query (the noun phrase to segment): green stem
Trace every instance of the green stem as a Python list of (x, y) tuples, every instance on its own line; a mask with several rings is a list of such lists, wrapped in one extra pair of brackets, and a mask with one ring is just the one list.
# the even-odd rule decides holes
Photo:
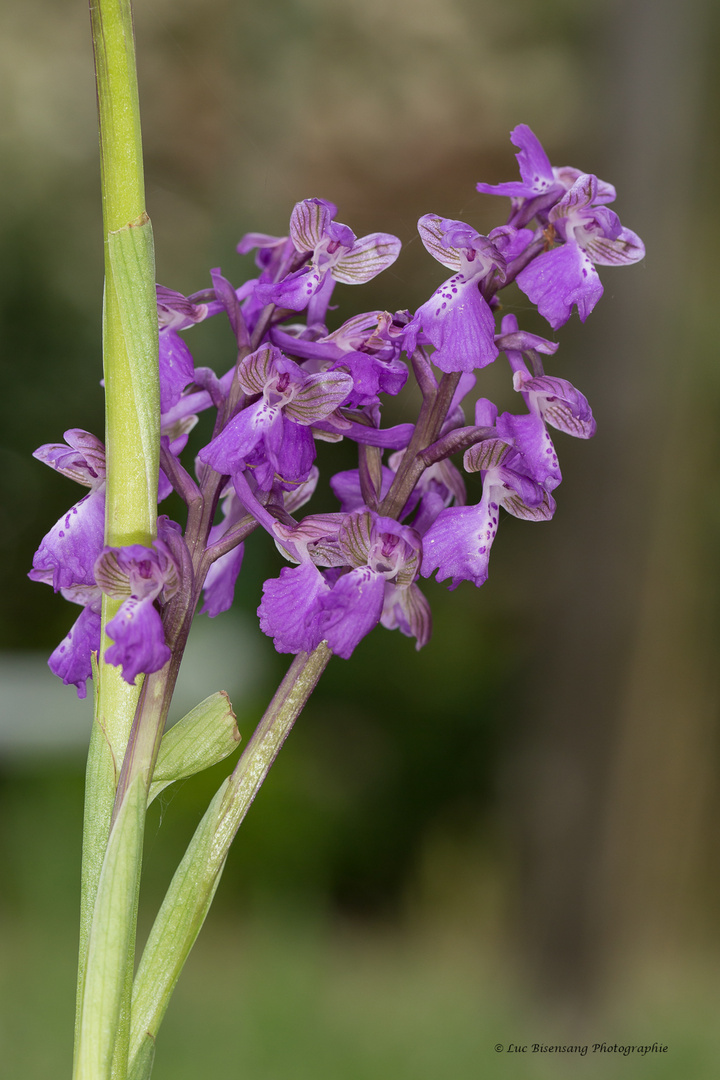
[[(145, 211), (141, 137), (130, 0), (91, 0), (90, 9), (97, 81), (105, 252), (105, 288), (103, 322), (103, 364), (106, 393), (106, 446), (107, 462), (106, 543), (114, 547), (134, 543), (151, 544), (156, 534), (159, 439), (159, 390), (154, 262), (151, 225)], [(104, 599), (101, 650), (95, 673), (95, 716), (87, 768), (82, 881), (80, 946), (74, 1077), (95, 1080), (109, 1078), (134, 938), (135, 881), (139, 871), (144, 805), (143, 785), (135, 785), (127, 810), (116, 820), (111, 840), (111, 821), (117, 783), (142, 684), (132, 687), (123, 680), (120, 670), (103, 662), (109, 642), (104, 627), (117, 611), (118, 601)], [(111, 916), (116, 926), (106, 924)]]
[(176, 982), (204, 921), (215, 893), (230, 846), (269, 770), (332, 655), (324, 641), (310, 654), (299, 654), (294, 660), (231, 775), (221, 786), (202, 820), (174, 876), (155, 922), (141, 959), (133, 988), (132, 1022), (128, 1078), (132, 1080), (147, 1080), (151, 1071), (156, 1036)]

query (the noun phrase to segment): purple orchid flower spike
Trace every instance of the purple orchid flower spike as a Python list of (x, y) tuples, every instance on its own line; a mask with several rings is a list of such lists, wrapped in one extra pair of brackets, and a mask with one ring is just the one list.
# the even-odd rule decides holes
[(352, 391), (352, 378), (341, 372), (309, 374), (273, 346), (265, 346), (244, 359), (238, 366), (238, 380), (247, 395), (261, 395), (258, 400), (238, 413), (209, 445), (200, 451), (199, 458), (221, 474), (232, 476), (247, 467), (252, 468), (259, 488), (269, 490), (276, 476), (294, 485), (308, 479), (315, 455), (311, 425), (330, 416)]
[[(278, 537), (292, 541), (303, 556), (299, 567), (282, 569), (280, 577), (265, 582), (262, 602), (258, 610), (262, 631), (274, 638), (276, 649), (281, 652), (309, 651), (324, 640), (336, 655), (348, 659), (357, 645), (382, 619), (384, 612), (388, 625), (395, 626), (417, 638), (419, 647), (427, 641), (430, 626), (429, 611), (423, 597), (419, 600), (415, 594), (405, 603), (400, 602), (394, 590), (412, 590), (419, 566), (421, 542), (415, 531), (367, 510), (346, 515), (327, 515), (306, 519), (294, 530), (277, 527)], [(316, 563), (332, 568), (322, 574)], [(387, 612), (385, 608), (387, 589), (391, 596)]]
[(494, 340), (495, 328), (493, 313), (481, 290), (495, 280), (504, 281), (508, 259), (516, 258), (532, 239), (530, 231), (496, 230), (499, 235), (495, 238), (483, 236), (462, 222), (429, 214), (419, 219), (418, 228), (424, 246), (441, 264), (457, 272), (440, 286), (429, 300), (419, 308), (407, 329), (405, 337), (405, 350), (412, 354), (421, 335), (435, 347), (432, 362), (446, 373), (459, 371), (468, 372), (487, 366), (498, 356), (498, 350)]
[(157, 538), (151, 548), (140, 545), (131, 545), (119, 548), (105, 547), (98, 558), (95, 567), (95, 578), (103, 593), (123, 602), (114, 618), (107, 624), (106, 631), (115, 644), (106, 651), (105, 658), (108, 663), (121, 666), (124, 680), (132, 685), (140, 672), (147, 674), (161, 669), (170, 659), (171, 653), (165, 641), (161, 617), (154, 604), (156, 598), (166, 602), (178, 591), (180, 584), (180, 572), (170, 548), (162, 539)]
[[(535, 216), (542, 224), (546, 220), (547, 212), (575, 182), (581, 174), (580, 170), (569, 167), (556, 168), (552, 166), (546, 153), (537, 137), (526, 123), (515, 126), (510, 135), (511, 142), (519, 149), (517, 156), (521, 180), (501, 183), (496, 185), (477, 183), (476, 188), (480, 193), (509, 196), (512, 201), (512, 211), (508, 224), (520, 228), (528, 224)], [(614, 186), (598, 180), (597, 204), (613, 202), (616, 196)]]
[(309, 322), (323, 321), (334, 283), (359, 284), (369, 281), (395, 261), (400, 251), (401, 243), (397, 237), (383, 233), (373, 233), (358, 239), (349, 227), (334, 220), (337, 208), (326, 200), (314, 198), (297, 203), (292, 212), (290, 224), (290, 237), (297, 252), (310, 257), (307, 265), (289, 275), (276, 285), (260, 285), (257, 291), (258, 297), (264, 302), (299, 311), (307, 307), (316, 294), (321, 294), (309, 313)]
[(553, 239), (561, 241), (561, 246), (542, 253), (518, 274), (516, 279), (519, 287), (537, 307), (553, 328), (557, 329), (569, 319), (573, 306), (577, 306), (581, 322), (585, 320), (603, 294), (603, 287), (594, 265), (628, 265), (643, 259), (645, 252), (644, 245), (636, 234), (622, 226), (616, 213), (598, 203), (598, 181), (594, 175), (582, 174), (549, 213), (548, 219)]

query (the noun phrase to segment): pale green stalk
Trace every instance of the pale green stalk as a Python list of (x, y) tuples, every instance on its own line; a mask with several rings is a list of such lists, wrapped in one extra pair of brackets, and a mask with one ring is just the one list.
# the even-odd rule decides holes
[[(150, 545), (156, 534), (157, 494), (159, 451), (159, 389), (152, 228), (145, 212), (141, 138), (130, 0), (91, 0), (90, 7), (98, 93), (105, 248), (105, 286), (103, 324), (103, 361), (106, 395), (107, 505), (105, 543), (114, 546), (136, 543)], [(103, 628), (116, 612), (119, 602), (104, 598), (101, 653), (95, 673), (95, 717), (88, 760), (84, 831), (75, 1070), (76, 1080), (104, 1080), (109, 1077), (119, 1018), (132, 964), (132, 944), (146, 792), (138, 783), (116, 819), (112, 837), (110, 831), (116, 787), (141, 687), (127, 685), (118, 668), (104, 664), (103, 655), (109, 643)]]
[(230, 846), (249, 808), (298, 716), (302, 710), (332, 655), (324, 641), (310, 654), (299, 654), (293, 662), (230, 777), (221, 785), (200, 824), (175, 874), (154, 924), (139, 965), (133, 988), (132, 1012), (128, 1080), (148, 1080), (152, 1066), (156, 1036), (179, 975), (205, 919), (216, 890)]

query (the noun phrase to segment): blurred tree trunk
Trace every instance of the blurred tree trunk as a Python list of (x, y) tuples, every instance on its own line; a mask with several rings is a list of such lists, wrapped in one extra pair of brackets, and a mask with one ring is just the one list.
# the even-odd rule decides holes
[(719, 488), (710, 468), (719, 402), (704, 380), (702, 312), (694, 312), (686, 284), (694, 280), (703, 233), (695, 203), (701, 140), (702, 72), (709, 53), (710, 15), (704, 0), (619, 0), (598, 13), (606, 43), (598, 95), (610, 100), (610, 130), (600, 133), (604, 177), (617, 185), (620, 218), (647, 241), (647, 260), (636, 269), (601, 270), (607, 293), (583, 333), (562, 331), (580, 361), (573, 372), (597, 413), (599, 436), (569, 459), (555, 522), (536, 546), (531, 573), (537, 600), (534, 696), (508, 781), (520, 844), (520, 928), (531, 970), (544, 993), (586, 1004), (615, 965), (688, 940), (688, 927), (697, 911), (711, 783), (711, 748), (718, 689), (712, 666), (712, 606), (718, 592), (716, 570), (705, 554), (703, 508)]

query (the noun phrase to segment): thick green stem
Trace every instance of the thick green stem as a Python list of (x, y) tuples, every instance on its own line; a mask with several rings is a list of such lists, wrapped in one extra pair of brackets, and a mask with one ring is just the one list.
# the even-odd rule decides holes
[[(145, 211), (142, 154), (131, 8), (128, 0), (91, 0), (90, 9), (97, 82), (105, 243), (105, 287), (103, 321), (103, 364), (106, 393), (106, 440), (107, 468), (106, 543), (113, 546), (135, 543), (150, 545), (156, 534), (159, 445), (159, 390), (154, 262), (151, 225)], [(75, 1076), (90, 1080), (109, 1078), (134, 937), (135, 880), (139, 871), (145, 791), (142, 784), (135, 785), (128, 809), (116, 820), (111, 841), (111, 817), (119, 775), (142, 684), (132, 687), (123, 680), (120, 670), (103, 662), (108, 642), (104, 627), (117, 611), (118, 601), (104, 600), (101, 651), (95, 674), (95, 718), (88, 760), (84, 830)]]

